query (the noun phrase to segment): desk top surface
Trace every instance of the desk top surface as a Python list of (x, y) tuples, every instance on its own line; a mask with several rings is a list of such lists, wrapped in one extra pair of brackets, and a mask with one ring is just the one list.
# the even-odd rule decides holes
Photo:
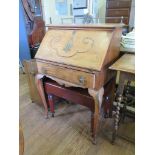
[(135, 55), (133, 54), (125, 54), (119, 59), (111, 66), (109, 68), (113, 70), (122, 71), (131, 73), (135, 73)]

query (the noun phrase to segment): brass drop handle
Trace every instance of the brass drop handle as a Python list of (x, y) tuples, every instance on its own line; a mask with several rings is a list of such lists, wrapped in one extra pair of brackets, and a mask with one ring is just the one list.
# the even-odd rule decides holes
[(80, 84), (84, 85), (86, 82), (85, 78), (82, 76), (80, 76), (79, 79)]

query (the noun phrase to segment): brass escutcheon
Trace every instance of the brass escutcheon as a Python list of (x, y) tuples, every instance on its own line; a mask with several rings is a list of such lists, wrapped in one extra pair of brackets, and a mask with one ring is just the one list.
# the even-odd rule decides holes
[(86, 81), (84, 77), (82, 76), (80, 76), (79, 79), (80, 84), (85, 85), (86, 83)]

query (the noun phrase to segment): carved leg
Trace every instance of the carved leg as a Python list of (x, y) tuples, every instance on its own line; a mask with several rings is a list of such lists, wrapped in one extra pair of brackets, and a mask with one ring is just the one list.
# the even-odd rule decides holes
[(54, 112), (55, 114), (54, 109), (54, 96), (53, 96), (49, 94), (48, 93), (48, 98), (51, 114), (52, 112), (52, 117), (54, 117)]
[(101, 107), (103, 96), (104, 90), (102, 87), (101, 89), (97, 91), (90, 89), (88, 89), (89, 94), (93, 97), (95, 106), (94, 107), (94, 113), (92, 113), (91, 120), (92, 135), (93, 139), (93, 144), (96, 144), (96, 136), (98, 127), (99, 119), (99, 115)]
[(120, 106), (122, 99), (122, 95), (119, 95), (117, 104), (116, 108), (115, 119), (114, 129), (112, 137), (112, 143), (114, 144), (116, 137), (118, 128), (119, 116)]
[(48, 108), (45, 96), (44, 92), (42, 78), (43, 80), (44, 75), (40, 74), (38, 74), (35, 76), (35, 80), (38, 91), (40, 96), (42, 100), (43, 106), (44, 104), (45, 112), (45, 118), (48, 118)]

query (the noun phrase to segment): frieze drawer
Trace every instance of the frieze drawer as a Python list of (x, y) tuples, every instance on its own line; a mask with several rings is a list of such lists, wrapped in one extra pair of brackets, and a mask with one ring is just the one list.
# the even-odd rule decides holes
[(46, 75), (55, 77), (66, 81), (69, 82), (79, 85), (83, 87), (85, 87), (94, 88), (95, 86), (95, 74), (93, 74), (85, 72), (72, 69), (60, 66), (50, 64), (41, 62), (37, 62), (38, 73), (40, 73)]

